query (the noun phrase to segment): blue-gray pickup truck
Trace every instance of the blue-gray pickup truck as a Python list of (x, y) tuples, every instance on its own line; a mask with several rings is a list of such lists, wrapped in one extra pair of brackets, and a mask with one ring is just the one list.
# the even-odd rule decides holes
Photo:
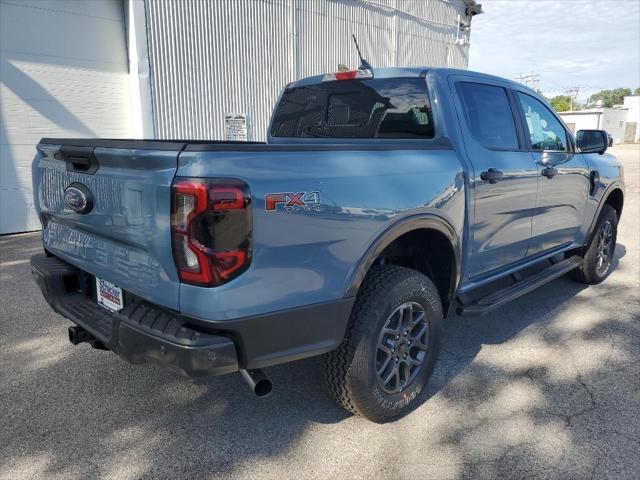
[(624, 196), (622, 164), (607, 153), (607, 132), (583, 129), (574, 136), (541, 96), (524, 86), (501, 78), (460, 70), (432, 68), (361, 69), (302, 79), (286, 86), (273, 113), (266, 143), (162, 140), (41, 139), (33, 165), (35, 203), (42, 226), (43, 254), (32, 257), (32, 274), (53, 310), (75, 323), (69, 329), (69, 341), (112, 351), (132, 363), (156, 362), (193, 376), (240, 371), (257, 395), (268, 394), (272, 385), (261, 368), (322, 354), (328, 391), (346, 410), (380, 423), (395, 418), (419, 405), (436, 361), (442, 320), (454, 315), (481, 316), (565, 273), (586, 284), (600, 283), (610, 273)]

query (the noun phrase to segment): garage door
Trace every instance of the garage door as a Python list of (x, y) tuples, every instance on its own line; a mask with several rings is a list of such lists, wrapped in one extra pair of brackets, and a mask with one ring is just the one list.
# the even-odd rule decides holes
[(35, 152), (34, 147), (42, 137), (90, 137), (123, 138), (130, 137), (129, 88), (123, 0), (0, 0), (0, 234), (36, 230), (41, 227), (34, 212), (31, 185), (31, 162)]

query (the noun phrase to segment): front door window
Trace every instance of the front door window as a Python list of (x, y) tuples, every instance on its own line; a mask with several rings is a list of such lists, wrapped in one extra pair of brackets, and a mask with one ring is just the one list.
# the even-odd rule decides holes
[(531, 142), (531, 148), (535, 151), (554, 151), (565, 152), (569, 150), (566, 132), (562, 125), (543, 103), (528, 95), (518, 92), (517, 95), (525, 116), (526, 124)]

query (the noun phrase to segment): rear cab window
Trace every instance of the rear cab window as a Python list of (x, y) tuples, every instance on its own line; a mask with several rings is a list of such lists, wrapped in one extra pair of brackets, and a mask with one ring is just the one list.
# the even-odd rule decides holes
[(331, 138), (428, 139), (434, 138), (433, 116), (427, 91), (425, 78), (385, 78), (330, 81), (315, 84), (289, 88), (285, 90), (276, 109), (271, 126), (272, 137)]
[(457, 88), (471, 135), (486, 148), (498, 150), (518, 150), (519, 146), (517, 132), (513, 113), (508, 99), (507, 92), (504, 88), (497, 86), (471, 82), (459, 82)]

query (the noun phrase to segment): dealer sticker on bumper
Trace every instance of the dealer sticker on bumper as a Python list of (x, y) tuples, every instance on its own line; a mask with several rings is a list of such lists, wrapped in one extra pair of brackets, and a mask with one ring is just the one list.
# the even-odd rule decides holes
[(96, 277), (96, 281), (97, 303), (107, 309), (115, 312), (121, 310), (123, 307), (123, 293), (121, 288), (107, 281)]

